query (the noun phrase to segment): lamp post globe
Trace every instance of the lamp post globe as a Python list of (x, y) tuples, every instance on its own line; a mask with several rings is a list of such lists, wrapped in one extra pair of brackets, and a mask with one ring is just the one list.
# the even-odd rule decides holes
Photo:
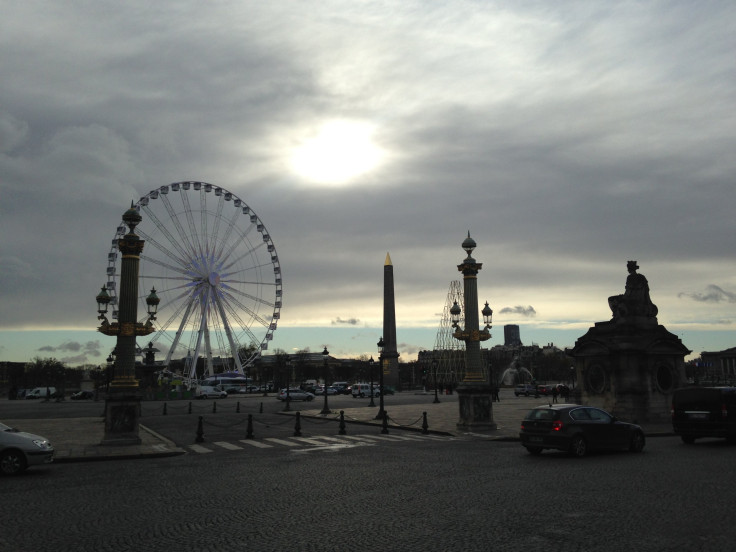
[(374, 360), (371, 355), (369, 362), (370, 378), (370, 398), (369, 407), (375, 407), (374, 396), (374, 372), (373, 374), (374, 366)]

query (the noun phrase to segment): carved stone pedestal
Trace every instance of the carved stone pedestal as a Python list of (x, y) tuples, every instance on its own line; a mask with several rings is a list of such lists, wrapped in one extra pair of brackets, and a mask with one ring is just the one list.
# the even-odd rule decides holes
[(492, 404), (492, 390), (489, 384), (477, 383), (479, 384), (461, 384), (456, 390), (458, 394), (460, 418), (457, 424), (457, 428), (461, 430), (474, 431), (484, 431), (497, 429), (497, 424), (493, 421)]
[(106, 400), (105, 413), (105, 435), (100, 444), (110, 446), (121, 446), (142, 444), (139, 434), (139, 420), (141, 412), (140, 396), (136, 394), (121, 394), (111, 396)]

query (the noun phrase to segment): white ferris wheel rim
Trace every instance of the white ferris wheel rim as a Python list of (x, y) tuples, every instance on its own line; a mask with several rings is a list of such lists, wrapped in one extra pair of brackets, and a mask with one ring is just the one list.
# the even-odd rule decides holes
[[(199, 181), (184, 181), (162, 186), (141, 197), (135, 208), (142, 212), (143, 220), (135, 232), (146, 242), (141, 257), (139, 276), (139, 306), (153, 287), (161, 300), (155, 324), (156, 331), (149, 340), (155, 348), (166, 352), (165, 367), (175, 358), (186, 358), (185, 375), (192, 379), (197, 379), (198, 358), (204, 358), (205, 371), (212, 375), (216, 370), (244, 374), (246, 368), (267, 348), (277, 327), (282, 303), (282, 284), (281, 267), (274, 244), (262, 220), (242, 199), (222, 187)], [(117, 318), (117, 283), (119, 279), (117, 242), (128, 230), (122, 221), (116, 231), (108, 257), (106, 286), (113, 306), (113, 318)]]

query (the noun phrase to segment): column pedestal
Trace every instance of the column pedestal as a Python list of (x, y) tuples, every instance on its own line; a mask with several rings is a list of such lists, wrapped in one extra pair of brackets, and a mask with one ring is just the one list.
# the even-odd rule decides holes
[(106, 399), (105, 414), (105, 434), (100, 444), (110, 446), (121, 446), (142, 444), (139, 434), (139, 420), (141, 413), (140, 395), (135, 393), (129, 394), (116, 394)]
[(457, 424), (457, 428), (461, 430), (474, 431), (485, 431), (497, 429), (497, 424), (493, 421), (492, 406), (492, 390), (490, 384), (478, 383), (472, 384), (461, 384), (456, 390), (458, 394), (460, 418)]

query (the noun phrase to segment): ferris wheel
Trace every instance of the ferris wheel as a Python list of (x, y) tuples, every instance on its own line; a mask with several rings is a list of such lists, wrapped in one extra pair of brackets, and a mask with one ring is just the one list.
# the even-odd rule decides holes
[[(244, 201), (225, 189), (208, 183), (188, 181), (161, 186), (142, 197), (135, 206), (144, 218), (135, 231), (145, 242), (139, 265), (139, 302), (153, 290), (160, 299), (155, 325), (156, 332), (145, 339), (166, 354), (164, 365), (169, 366), (172, 359), (185, 359), (185, 376), (191, 379), (222, 372), (245, 373), (245, 369), (266, 349), (277, 327), (282, 303), (282, 280), (280, 263), (274, 244), (262, 221)], [(106, 285), (113, 309), (113, 318), (117, 318), (117, 291), (119, 279), (117, 240), (126, 235), (127, 227), (121, 222), (116, 231), (108, 257)], [(205, 367), (197, 372), (198, 365)]]

